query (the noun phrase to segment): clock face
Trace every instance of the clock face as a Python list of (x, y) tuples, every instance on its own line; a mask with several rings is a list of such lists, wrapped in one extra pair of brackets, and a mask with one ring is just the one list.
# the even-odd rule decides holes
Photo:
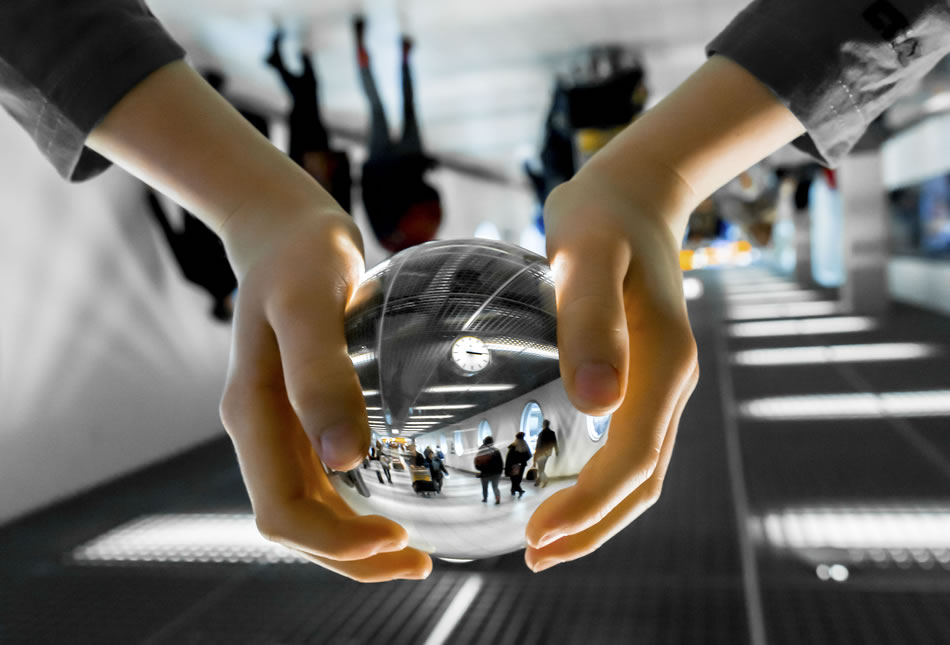
[(490, 358), (489, 350), (483, 341), (473, 336), (465, 336), (456, 340), (452, 347), (451, 353), (453, 359), (458, 366), (465, 371), (472, 373), (477, 372), (483, 369), (489, 364)]

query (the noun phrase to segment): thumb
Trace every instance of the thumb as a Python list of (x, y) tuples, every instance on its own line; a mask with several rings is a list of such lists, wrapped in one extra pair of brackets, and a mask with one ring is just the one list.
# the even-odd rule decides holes
[(561, 374), (569, 399), (576, 408), (587, 414), (603, 415), (613, 411), (622, 401), (626, 386), (629, 345), (624, 303), (624, 281), (630, 261), (630, 249), (616, 239), (581, 234), (550, 254), (556, 292), (558, 325), (557, 332)]

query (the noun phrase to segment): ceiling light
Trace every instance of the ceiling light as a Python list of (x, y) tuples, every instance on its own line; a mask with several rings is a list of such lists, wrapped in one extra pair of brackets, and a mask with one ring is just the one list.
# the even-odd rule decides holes
[(871, 330), (877, 328), (877, 322), (873, 319), (866, 317), (848, 316), (836, 317), (790, 320), (765, 321), (737, 323), (730, 326), (730, 334), (734, 337), (760, 337), (783, 336), (814, 335), (840, 333), (851, 333)]
[(729, 307), (729, 318), (735, 320), (760, 319), (831, 315), (839, 312), (841, 308), (840, 303), (832, 301), (808, 301), (802, 302), (736, 305)]
[(740, 414), (746, 418), (777, 420), (788, 420), (834, 418), (863, 418), (943, 416), (950, 415), (950, 390), (917, 392), (865, 393), (771, 397), (743, 402), (739, 407)]
[(424, 390), (427, 393), (455, 393), (478, 392), (503, 391), (512, 389), (516, 386), (512, 384), (489, 384), (485, 385), (465, 385), (435, 386), (429, 387)]
[(938, 351), (937, 346), (918, 343), (883, 343), (877, 344), (796, 347), (746, 350), (733, 353), (733, 362), (738, 365), (755, 366), (860, 362), (870, 362), (918, 359), (936, 355)]
[(702, 282), (700, 279), (693, 277), (685, 277), (683, 280), (684, 295), (686, 300), (694, 300), (703, 296), (704, 292), (704, 287)]

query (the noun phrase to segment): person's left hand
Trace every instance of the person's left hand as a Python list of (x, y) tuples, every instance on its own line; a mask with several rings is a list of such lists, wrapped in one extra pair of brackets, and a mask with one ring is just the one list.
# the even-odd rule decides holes
[(559, 347), (562, 378), (571, 402), (581, 411), (593, 415), (613, 414), (606, 443), (582, 469), (575, 485), (557, 492), (539, 506), (526, 527), (526, 564), (536, 572), (592, 552), (649, 508), (658, 499), (671, 455), (680, 416), (698, 380), (697, 353), (686, 312), (679, 261), (679, 246), (662, 214), (630, 202), (626, 195), (598, 175), (583, 172), (551, 193), (545, 207), (547, 246), (556, 285)]

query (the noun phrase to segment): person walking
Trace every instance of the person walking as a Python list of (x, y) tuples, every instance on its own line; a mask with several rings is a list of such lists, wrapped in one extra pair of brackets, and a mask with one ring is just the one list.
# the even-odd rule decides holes
[(386, 449), (383, 448), (381, 441), (377, 440), (375, 444), (374, 452), (371, 458), (377, 460), (379, 464), (381, 472), (377, 471), (379, 477), (380, 483), (383, 483), (382, 476), (384, 473), (388, 483), (392, 485), (391, 470), (390, 465), (391, 461), (391, 457)]
[(511, 484), (511, 495), (513, 496), (517, 493), (520, 499), (525, 493), (521, 485), (527, 465), (532, 455), (530, 448), (525, 440), (523, 432), (517, 432), (515, 439), (508, 447), (505, 462), (505, 474), (510, 478)]
[(369, 54), (364, 42), (365, 20), (358, 16), (354, 22), (360, 80), (370, 107), (371, 117), (368, 158), (362, 167), (361, 189), (364, 208), (374, 233), (383, 247), (394, 253), (414, 245), (433, 240), (443, 217), (439, 192), (426, 181), (424, 176), (435, 164), (435, 160), (424, 153), (415, 108), (409, 57), (413, 44), (410, 38), (402, 36), (403, 133), (399, 141), (391, 141), (384, 108), (371, 71)]
[(337, 202), (346, 213), (351, 213), (352, 182), (348, 157), (346, 151), (331, 149), (329, 137), (321, 116), (318, 93), (318, 83), (309, 50), (301, 50), (300, 55), (302, 70), (299, 75), (292, 74), (286, 67), (280, 51), (283, 32), (278, 29), (272, 39), (270, 52), (265, 62), (278, 73), (292, 100), (292, 107), (288, 118), (290, 129), (289, 156), (315, 179)]
[(427, 447), (424, 454), (427, 463), (428, 463), (432, 480), (436, 487), (436, 492), (441, 493), (445, 471), (443, 463), (436, 452), (431, 447)]
[(482, 502), (487, 502), (488, 487), (490, 483), (494, 493), (496, 506), (500, 504), (500, 497), (499, 482), (504, 466), (500, 452), (493, 445), (494, 441), (492, 436), (486, 436), (474, 459), (474, 465), (481, 479), (483, 497)]
[(552, 454), (558, 455), (558, 446), (555, 432), (550, 427), (550, 421), (544, 418), (542, 429), (538, 436), (534, 461), (537, 468), (538, 474), (533, 485), (544, 487), (548, 484), (549, 479), (545, 471), (546, 465)]

